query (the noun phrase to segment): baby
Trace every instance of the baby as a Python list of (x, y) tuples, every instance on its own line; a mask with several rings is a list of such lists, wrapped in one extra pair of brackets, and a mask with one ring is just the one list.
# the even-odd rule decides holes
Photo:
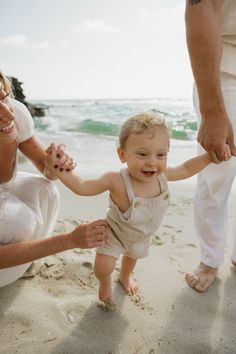
[[(100, 282), (99, 291), (99, 299), (104, 302), (113, 302), (111, 275), (115, 267), (116, 260), (123, 254), (119, 277), (119, 281), (127, 293), (132, 296), (137, 290), (137, 286), (131, 278), (131, 274), (135, 267), (137, 260), (147, 256), (151, 238), (161, 223), (170, 201), (167, 181), (174, 181), (188, 178), (198, 173), (211, 162), (207, 153), (191, 159), (176, 167), (167, 167), (167, 159), (170, 142), (169, 130), (164, 120), (154, 113), (143, 113), (130, 118), (122, 125), (119, 136), (119, 145), (117, 150), (120, 160), (128, 166), (118, 171), (109, 171), (96, 179), (84, 180), (73, 171), (63, 171), (63, 164), (59, 165), (52, 143), (50, 150), (51, 157), (46, 166), (69, 188), (77, 194), (85, 196), (97, 195), (106, 191), (110, 191), (109, 206), (107, 213), (108, 228), (104, 245), (97, 249), (94, 267), (95, 274)], [(230, 151), (226, 150), (226, 159), (230, 158)]]

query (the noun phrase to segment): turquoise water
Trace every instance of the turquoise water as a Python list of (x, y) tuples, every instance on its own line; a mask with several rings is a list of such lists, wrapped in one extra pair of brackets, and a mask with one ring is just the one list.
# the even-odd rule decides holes
[(152, 100), (101, 100), (97, 101), (91, 100), (41, 101), (36, 103), (44, 104), (48, 107), (46, 117), (35, 119), (35, 123), (36, 133), (43, 142), (47, 146), (52, 142), (65, 144), (67, 150), (74, 159), (78, 163), (77, 170), (82, 176), (90, 177), (99, 175), (108, 170), (116, 170), (122, 166), (116, 153), (118, 132), (121, 124), (128, 117), (144, 111), (161, 112), (172, 128), (172, 136), (169, 155), (169, 165), (176, 165), (196, 155), (196, 140), (197, 124), (191, 100), (158, 99)]
[(196, 138), (197, 124), (191, 100), (159, 99), (151, 100), (85, 100), (49, 101), (39, 102), (47, 105), (47, 116), (43, 118), (39, 118), (35, 120), (36, 128), (41, 131), (57, 133), (65, 132), (72, 135), (79, 133), (108, 136), (117, 136), (119, 131), (120, 126), (126, 118), (135, 114), (146, 111), (156, 112), (160, 112), (171, 126), (172, 138), (182, 140), (193, 140)]

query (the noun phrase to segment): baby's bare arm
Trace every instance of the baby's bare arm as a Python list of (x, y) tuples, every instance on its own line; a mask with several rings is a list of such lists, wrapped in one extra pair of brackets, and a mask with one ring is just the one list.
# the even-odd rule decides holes
[(112, 190), (113, 189), (113, 185), (112, 176), (113, 172), (108, 172), (99, 177), (95, 179), (90, 179), (86, 180), (82, 179), (79, 175), (72, 171), (69, 172), (65, 171), (57, 171), (56, 174), (57, 176), (62, 182), (65, 185), (75, 193), (82, 196), (88, 196), (97, 195), (102, 193), (108, 190)]
[(52, 148), (51, 151), (46, 160), (45, 164), (50, 173), (55, 175), (65, 185), (75, 193), (79, 195), (86, 196), (90, 196), (99, 194), (104, 192), (108, 190), (114, 190), (114, 176), (117, 172), (108, 172), (97, 178), (93, 179), (85, 180), (73, 171), (69, 171), (65, 169), (61, 169), (57, 167), (58, 165), (58, 160), (56, 154), (55, 147), (51, 144)]
[(170, 181), (174, 181), (188, 178), (198, 173), (211, 163), (210, 157), (206, 152), (205, 154), (198, 156), (186, 161), (182, 164), (175, 167), (167, 167), (165, 171), (166, 178)]

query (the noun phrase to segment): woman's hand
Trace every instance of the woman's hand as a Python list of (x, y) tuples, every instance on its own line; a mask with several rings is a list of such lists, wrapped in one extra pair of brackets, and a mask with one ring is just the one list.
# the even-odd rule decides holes
[(103, 245), (105, 239), (107, 222), (105, 221), (107, 220), (100, 219), (102, 220), (98, 220), (91, 222), (81, 224), (68, 235), (71, 239), (72, 245), (71, 243), (72, 248), (78, 247), (83, 249), (88, 248), (99, 247)]
[(56, 169), (61, 172), (65, 170), (69, 172), (69, 171), (74, 170), (77, 164), (74, 161), (69, 155), (65, 153), (65, 146), (66, 145), (62, 144), (57, 145), (53, 143), (51, 143), (49, 147), (46, 150), (49, 156), (45, 163), (47, 168), (49, 169), (51, 173), (55, 172), (55, 168)]

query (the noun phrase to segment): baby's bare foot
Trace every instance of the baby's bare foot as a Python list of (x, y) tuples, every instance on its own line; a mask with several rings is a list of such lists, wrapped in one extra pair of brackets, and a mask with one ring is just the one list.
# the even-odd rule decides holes
[(113, 304), (114, 303), (113, 299), (112, 290), (111, 278), (110, 280), (104, 282), (100, 282), (99, 291), (99, 298), (102, 302), (107, 303)]
[(185, 278), (188, 285), (194, 289), (199, 292), (203, 292), (209, 288), (213, 283), (216, 277), (217, 272), (218, 268), (214, 268), (206, 265), (202, 263), (200, 263), (198, 267), (192, 272), (186, 274)]
[(118, 280), (127, 294), (129, 295), (133, 295), (138, 292), (138, 287), (136, 283), (136, 282), (129, 278), (125, 278), (119, 277)]

